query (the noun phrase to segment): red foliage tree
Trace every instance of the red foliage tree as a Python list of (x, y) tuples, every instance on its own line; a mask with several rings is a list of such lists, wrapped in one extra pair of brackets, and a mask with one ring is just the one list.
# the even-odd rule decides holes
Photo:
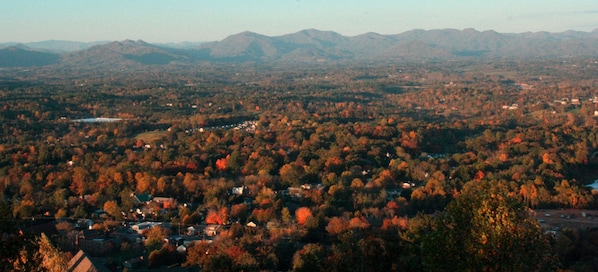
[(483, 171), (479, 170), (476, 174), (474, 178), (476, 180), (481, 180), (485, 177), (485, 173)]
[(207, 224), (218, 224), (220, 225), (224, 223), (224, 220), (219, 212), (215, 210), (210, 210), (207, 215), (205, 220)]
[(216, 169), (219, 171), (225, 171), (227, 168), (228, 161), (227, 158), (221, 158), (216, 161)]
[(299, 225), (304, 225), (308, 218), (312, 216), (312, 214), (311, 210), (307, 207), (300, 207), (302, 208), (298, 208), (295, 213), (296, 217), (296, 219)]

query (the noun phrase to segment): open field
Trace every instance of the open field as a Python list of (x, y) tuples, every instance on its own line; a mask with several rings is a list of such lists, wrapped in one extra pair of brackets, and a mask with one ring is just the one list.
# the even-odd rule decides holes
[(166, 132), (168, 131), (150, 131), (148, 132), (144, 132), (137, 134), (134, 138), (139, 139), (137, 140), (142, 140), (146, 143), (149, 143), (153, 141), (157, 140), (161, 138), (168, 133)]

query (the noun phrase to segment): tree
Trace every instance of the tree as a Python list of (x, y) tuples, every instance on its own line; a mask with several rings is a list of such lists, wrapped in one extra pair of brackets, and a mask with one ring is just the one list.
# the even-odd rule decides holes
[(105, 212), (114, 217), (118, 220), (120, 220), (122, 216), (121, 211), (121, 210), (118, 206), (117, 202), (113, 200), (111, 200), (105, 202), (103, 208)]
[(165, 244), (158, 250), (151, 251), (148, 257), (148, 267), (153, 268), (170, 265), (177, 263), (180, 261), (179, 255), (176, 250), (175, 245)]
[(468, 183), (462, 192), (447, 208), (447, 212), (433, 219), (435, 231), (425, 234), (421, 242), (422, 267), (426, 270), (437, 271), (541, 271), (554, 269), (549, 243), (537, 222), (530, 215), (527, 209), (517, 199), (510, 197), (504, 189), (483, 181), (473, 181)]
[(221, 172), (226, 170), (227, 169), (227, 165), (228, 159), (226, 158), (221, 158), (216, 160), (216, 169)]
[(337, 235), (342, 232), (348, 229), (349, 222), (344, 218), (342, 217), (333, 217), (329, 222), (325, 229), (329, 234), (333, 235)]
[(21, 260), (20, 256), (25, 247), (33, 244), (31, 240), (23, 235), (19, 230), (18, 220), (14, 218), (9, 206), (6, 202), (0, 200), (0, 270), (5, 271), (10, 271), (15, 270), (15, 266), (19, 266), (22, 261), (26, 261), (28, 259)]
[(297, 223), (300, 225), (304, 225), (309, 217), (312, 217), (312, 213), (310, 209), (307, 207), (299, 207), (295, 212)]
[(318, 244), (306, 244), (302, 249), (296, 252), (293, 258), (293, 271), (297, 271), (299, 272), (304, 271), (308, 272), (315, 271), (324, 271), (324, 260), (325, 252), (322, 246)]
[(53, 246), (48, 237), (44, 233), (37, 239), (38, 253), (37, 258), (39, 258), (41, 262), (41, 266), (44, 270), (52, 272), (59, 272), (66, 271), (68, 262), (63, 253)]
[(222, 216), (222, 215), (223, 214), (216, 210), (209, 210), (205, 220), (207, 224), (216, 224), (220, 225), (224, 224), (224, 220), (225, 220)]
[(296, 186), (300, 184), (301, 179), (301, 175), (303, 171), (302, 168), (294, 163), (289, 163), (291, 164), (286, 164), (281, 167), (279, 171), (280, 177), (283, 185), (288, 186)]
[(281, 219), (284, 224), (289, 224), (291, 221), (292, 217), (287, 207), (283, 207), (281, 211)]
[(153, 226), (147, 233), (146, 242), (145, 240), (145, 245), (149, 253), (150, 252), (160, 249), (162, 246), (166, 237), (166, 235), (165, 231), (162, 227), (158, 226)]
[(230, 215), (231, 218), (238, 219), (242, 222), (244, 222), (246, 219), (248, 215), (249, 208), (246, 204), (242, 203), (240, 204), (235, 204), (231, 206)]
[(186, 266), (196, 266), (200, 265), (205, 266), (209, 261), (209, 255), (208, 255), (210, 248), (210, 244), (206, 242), (200, 241), (191, 243), (187, 249), (187, 253), (186, 260), (184, 264)]
[(70, 190), (76, 195), (81, 196), (85, 194), (87, 192), (88, 188), (88, 180), (90, 176), (88, 171), (81, 167), (75, 167), (73, 170), (71, 178), (72, 180), (70, 187)]

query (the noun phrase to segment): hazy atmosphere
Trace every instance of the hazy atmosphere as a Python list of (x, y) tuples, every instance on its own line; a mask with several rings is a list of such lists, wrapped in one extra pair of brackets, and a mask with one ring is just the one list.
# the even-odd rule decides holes
[(474, 28), (479, 31), (494, 30), (499, 32), (518, 33), (532, 31), (562, 32), (567, 30), (590, 31), (598, 27), (598, 2), (589, 0), (555, 1), (475, 1), (471, 0), (461, 1), (337, 1), (292, 0), (276, 1), (184, 1), (118, 1), (114, 0), (98, 1), (77, 1), (73, 0), (39, 1), (26, 0), (22, 1), (6, 1), (1, 4), (2, 14), (0, 18), (0, 42), (30, 42), (54, 39), (90, 42), (104, 40), (140, 39), (150, 42), (213, 41), (244, 31), (250, 31), (268, 35), (280, 35), (310, 28), (333, 31), (349, 36), (372, 32), (383, 34), (395, 34), (414, 29)]

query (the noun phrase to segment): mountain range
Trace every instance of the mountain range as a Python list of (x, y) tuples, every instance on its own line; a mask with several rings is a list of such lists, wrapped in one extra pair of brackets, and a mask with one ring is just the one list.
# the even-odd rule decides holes
[(337, 61), (382, 60), (396, 59), (401, 60), (446, 60), (469, 59), (579, 57), (598, 57), (598, 29), (590, 32), (570, 31), (557, 33), (541, 32), (531, 32), (514, 34), (470, 29), (413, 30), (394, 35), (383, 35), (371, 32), (356, 36), (344, 36), (335, 32), (310, 29), (279, 36), (267, 36), (251, 32), (244, 32), (230, 36), (220, 41), (202, 43), (152, 44), (141, 41), (122, 41), (85, 43), (65, 41), (49, 41), (25, 44), (13, 43), (0, 44), (0, 67), (57, 66), (80, 67), (115, 67), (142, 65), (163, 65), (177, 63), (190, 63), (207, 61), (220, 62), (270, 62), (314, 62)]

